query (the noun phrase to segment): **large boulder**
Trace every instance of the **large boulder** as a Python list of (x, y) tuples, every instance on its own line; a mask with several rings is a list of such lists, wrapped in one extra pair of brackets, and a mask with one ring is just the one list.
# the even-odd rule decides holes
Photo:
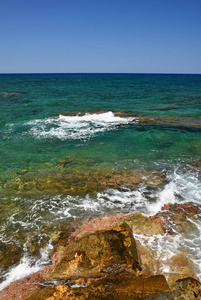
[(51, 270), (45, 274), (44, 278), (47, 284), (53, 282), (55, 287), (46, 287), (30, 295), (26, 300), (35, 300), (40, 299), (53, 300), (76, 299), (80, 300), (89, 299), (115, 299), (119, 300), (136, 299), (146, 299), (161, 292), (166, 292), (170, 291), (169, 287), (163, 275), (154, 275), (142, 268), (139, 250), (131, 229), (126, 223), (120, 225), (108, 230), (99, 230), (93, 233), (87, 234), (68, 245), (59, 255), (55, 260), (55, 264)]
[(132, 272), (136, 272), (141, 269), (140, 259), (135, 241), (130, 227), (125, 223), (110, 230), (101, 230), (83, 237), (66, 247), (62, 254), (60, 252), (59, 258), (52, 271), (46, 276), (46, 280), (53, 281), (58, 280), (71, 281), (81, 276), (84, 279), (96, 278), (105, 277), (106, 274), (111, 273), (120, 272), (121, 270), (128, 269)]

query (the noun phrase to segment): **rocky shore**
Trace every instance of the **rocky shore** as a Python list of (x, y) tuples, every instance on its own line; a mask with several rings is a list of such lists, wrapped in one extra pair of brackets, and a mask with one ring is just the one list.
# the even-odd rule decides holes
[[(76, 299), (80, 300), (89, 299), (151, 299), (155, 300), (176, 299), (201, 299), (201, 285), (198, 279), (192, 256), (182, 249), (182, 242), (188, 235), (193, 233), (196, 229), (193, 223), (201, 220), (201, 209), (193, 203), (184, 204), (166, 204), (159, 214), (151, 217), (144, 216), (140, 213), (134, 213), (126, 215), (112, 215), (96, 219), (78, 221), (62, 228), (59, 235), (54, 242), (54, 252), (51, 266), (47, 267), (40, 271), (25, 278), (12, 283), (0, 293), (0, 300), (37, 300)], [(172, 241), (177, 238), (181, 246), (167, 255), (158, 247), (162, 241)]]

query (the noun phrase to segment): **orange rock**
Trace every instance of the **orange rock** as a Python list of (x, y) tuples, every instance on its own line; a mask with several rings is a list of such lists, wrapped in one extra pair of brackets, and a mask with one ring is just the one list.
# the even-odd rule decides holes
[(104, 230), (89, 234), (76, 241), (68, 246), (63, 253), (60, 260), (56, 264), (51, 272), (46, 276), (46, 280), (69, 280), (73, 278), (81, 276), (87, 280), (88, 278), (95, 277), (93, 278), (104, 276), (108, 273), (116, 272), (116, 270), (120, 270), (126, 268), (130, 268), (132, 272), (140, 269), (140, 260), (136, 244), (130, 227), (125, 223), (110, 230)]
[[(55, 287), (53, 292), (51, 296), (46, 298), (42, 298), (36, 293), (26, 300), (40, 300), (44, 299), (49, 300), (65, 300), (69, 299), (75, 300), (79, 299), (80, 300), (92, 299), (90, 300), (100, 299), (129, 300), (127, 299), (137, 300), (146, 299), (161, 292), (166, 292), (170, 291), (166, 281), (162, 275), (156, 276), (143, 276), (135, 277), (131, 274), (125, 272), (120, 274), (117, 276), (113, 276), (111, 275), (106, 278), (100, 279), (91, 283), (86, 287), (67, 288), (66, 286)], [(44, 297), (45, 293), (49, 292), (49, 289), (44, 290), (41, 297)]]

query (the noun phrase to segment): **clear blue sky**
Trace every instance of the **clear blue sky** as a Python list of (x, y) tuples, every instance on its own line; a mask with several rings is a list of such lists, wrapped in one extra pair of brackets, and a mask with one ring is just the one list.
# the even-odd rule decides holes
[(201, 73), (201, 0), (1, 0), (0, 11), (0, 73), (65, 72), (102, 72), (155, 73)]

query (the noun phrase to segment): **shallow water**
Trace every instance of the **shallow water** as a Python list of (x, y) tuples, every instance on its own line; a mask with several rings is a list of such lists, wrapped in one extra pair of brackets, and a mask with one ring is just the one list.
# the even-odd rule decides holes
[[(0, 103), (1, 107), (0, 130), (0, 196), (0, 241), (1, 261), (3, 286), (16, 279), (17, 270), (24, 266), (24, 275), (39, 269), (49, 261), (49, 256), (40, 253), (49, 253), (52, 237), (50, 232), (54, 233), (63, 225), (76, 219), (93, 215), (97, 216), (111, 212), (129, 213), (139, 211), (151, 216), (159, 211), (165, 203), (181, 203), (191, 201), (201, 205), (201, 181), (200, 172), (197, 167), (201, 161), (201, 75), (196, 75), (82, 74), (50, 74), (36, 75), (0, 75)], [(92, 172), (111, 174), (115, 171), (121, 174), (125, 171), (135, 170), (152, 171), (165, 174), (165, 180), (158, 185), (148, 185), (143, 182), (136, 186), (107, 187), (101, 191), (92, 186), (90, 193), (81, 192), (82, 173), (94, 174)], [(197, 235), (192, 237), (187, 236), (185, 246), (193, 256), (199, 275), (201, 272), (201, 254), (198, 250), (200, 243), (200, 225), (197, 221)], [(66, 190), (49, 188), (53, 176), (58, 187), (66, 175), (73, 173), (78, 177), (77, 189), (72, 194)], [(14, 248), (22, 254), (15, 261), (11, 269), (4, 263), (6, 250), (11, 255)], [(145, 116), (149, 118), (163, 118), (159, 123), (141, 123), (140, 118)], [(114, 113), (121, 112), (127, 114), (123, 117)], [(44, 184), (45, 188), (40, 187)]]

